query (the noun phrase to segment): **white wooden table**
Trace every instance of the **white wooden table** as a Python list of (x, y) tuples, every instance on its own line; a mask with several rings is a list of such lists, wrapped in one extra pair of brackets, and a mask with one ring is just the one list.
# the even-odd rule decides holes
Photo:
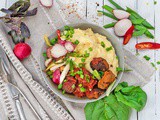
[[(152, 58), (151, 59), (150, 62), (154, 62), (156, 64), (156, 62), (160, 60), (160, 50), (154, 51), (155, 50), (149, 51), (150, 50), (144, 51), (136, 51), (134, 47), (136, 43), (146, 41), (150, 41), (154, 42), (155, 41), (160, 43), (160, 0), (156, 0), (158, 4), (154, 4), (155, 0), (114, 0), (118, 3), (123, 7), (128, 6), (132, 8), (137, 11), (153, 25), (156, 29), (151, 32), (155, 35), (155, 39), (149, 39), (145, 37), (146, 36), (136, 38), (132, 38), (128, 45), (124, 46), (127, 48), (135, 54), (139, 53), (142, 58), (145, 54)], [(160, 120), (160, 70), (160, 66), (156, 65), (158, 69), (152, 78), (151, 82), (148, 84), (143, 88), (146, 92), (148, 96), (148, 100), (145, 108), (140, 112), (133, 111), (131, 115), (131, 120)], [(112, 22), (113, 20), (104, 16), (100, 17), (97, 16), (97, 10), (101, 10), (102, 8), (101, 6), (105, 4), (109, 4), (108, 0), (72, 0), (73, 1), (77, 4), (79, 9), (76, 11), (80, 14), (86, 18), (91, 22), (95, 23), (102, 26), (103, 25)], [(0, 0), (0, 8), (9, 6), (16, 0)], [(114, 31), (111, 29), (107, 29), (112, 32)], [(72, 1), (71, 0), (67, 0), (70, 1)], [(0, 15), (2, 15), (1, 12)], [(122, 41), (122, 39), (119, 40)]]

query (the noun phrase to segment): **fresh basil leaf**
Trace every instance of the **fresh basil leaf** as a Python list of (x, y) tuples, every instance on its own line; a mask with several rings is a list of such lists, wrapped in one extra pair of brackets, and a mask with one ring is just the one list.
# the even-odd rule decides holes
[[(136, 109), (137, 111), (141, 111), (144, 107), (146, 103), (147, 97), (146, 93), (138, 86), (139, 87), (133, 86), (126, 86), (125, 84), (125, 87), (122, 83), (118, 85), (114, 92), (116, 97), (117, 97), (117, 100), (132, 108)], [(121, 89), (116, 89), (119, 88)]]

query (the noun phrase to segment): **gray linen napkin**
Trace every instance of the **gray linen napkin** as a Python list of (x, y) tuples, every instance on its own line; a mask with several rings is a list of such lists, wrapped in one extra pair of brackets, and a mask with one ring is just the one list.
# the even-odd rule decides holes
[[(50, 9), (43, 8), (39, 3), (38, 0), (31, 0), (32, 6), (33, 7), (38, 7), (38, 14), (35, 16), (25, 20), (25, 22), (28, 26), (31, 32), (31, 39), (27, 42), (31, 45), (32, 49), (32, 54), (33, 54), (35, 58), (39, 59), (40, 55), (40, 51), (41, 47), (44, 43), (43, 39), (43, 35), (47, 33), (49, 35), (57, 28), (63, 26), (68, 23), (71, 22), (82, 22), (82, 20), (77, 17), (79, 15), (75, 14), (70, 14), (69, 16), (70, 10), (71, 9), (65, 9), (67, 7), (67, 6), (61, 3), (60, 0), (54, 3), (54, 7)], [(132, 72), (126, 73), (124, 74), (122, 79), (123, 81), (127, 81), (130, 85), (140, 85), (142, 86), (149, 82), (150, 78), (154, 71), (154, 70), (149, 63), (147, 63), (143, 60), (139, 59), (134, 55), (129, 52), (129, 51), (125, 50), (126, 59), (125, 64), (126, 68), (134, 70)], [(66, 101), (62, 100), (62, 101), (55, 96), (58, 100), (65, 108), (66, 105), (70, 112), (76, 120), (85, 120), (85, 116), (83, 110), (85, 104), (81, 104), (73, 103)], [(18, 85), (32, 102), (34, 106), (41, 115), (38, 104), (35, 101), (33, 95), (32, 95), (27, 87), (18, 75), (15, 70), (13, 70), (14, 76), (16, 79)], [(28, 60), (23, 61), (23, 63), (27, 69), (31, 72), (35, 79), (42, 85), (48, 89), (43, 81), (39, 79), (34, 67), (31, 62), (29, 58)], [(45, 105), (47, 104), (42, 101), (41, 100), (41, 104), (47, 113), (48, 114), (50, 115), (51, 119), (55, 120), (59, 120), (61, 119), (57, 117), (56, 113), (54, 113)], [(27, 116), (29, 116), (29, 118), (36, 119), (33, 114), (28, 110), (30, 109), (26, 109)], [(61, 9), (64, 9), (63, 14), (61, 10)], [(40, 99), (38, 96), (35, 98)], [(22, 105), (26, 106), (25, 103)], [(59, 8), (60, 6), (61, 8), (60, 10)]]

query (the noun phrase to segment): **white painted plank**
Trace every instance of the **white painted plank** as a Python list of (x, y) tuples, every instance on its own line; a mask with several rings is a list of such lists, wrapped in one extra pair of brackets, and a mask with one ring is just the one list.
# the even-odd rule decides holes
[[(155, 107), (155, 113), (156, 119), (154, 120), (159, 120), (160, 118), (160, 65), (156, 65), (158, 69), (156, 72), (156, 86), (155, 97), (155, 101), (156, 107), (155, 105), (156, 109)], [(160, 3), (159, 0), (155, 6), (155, 27), (156, 25), (155, 30), (155, 38), (156, 42), (160, 43), (160, 36), (159, 31), (160, 33), (160, 26), (159, 28), (160, 24), (159, 18), (160, 8), (159, 10), (160, 6)], [(155, 56), (155, 62), (160, 61), (160, 50), (157, 50)]]
[[(155, 110), (156, 106), (155, 101), (155, 77), (154, 75), (151, 79), (151, 82), (144, 87), (144, 89), (146, 92), (148, 96), (148, 98), (146, 106), (142, 111), (138, 113), (138, 120), (155, 120)], [(154, 25), (154, 4), (153, 0), (139, 0), (138, 3), (138, 12), (145, 18), (153, 25)], [(151, 57), (152, 59), (151, 58), (150, 62), (154, 62), (154, 51), (147, 50), (145, 51), (139, 51), (140, 55), (143, 57), (145, 55), (147, 55)], [(138, 42), (151, 41), (153, 42), (154, 41), (153, 39), (149, 39), (144, 37), (140, 37), (139, 39), (138, 37)], [(154, 31), (151, 32), (154, 33)]]
[(98, 25), (103, 26), (103, 16), (98, 16), (97, 14), (97, 10), (102, 10), (103, 2), (103, 0), (94, 0), (90, 1), (92, 0), (87, 0), (87, 21)]

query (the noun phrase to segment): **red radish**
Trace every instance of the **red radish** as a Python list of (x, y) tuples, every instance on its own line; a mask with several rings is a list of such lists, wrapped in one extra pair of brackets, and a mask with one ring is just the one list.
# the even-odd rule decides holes
[(66, 41), (61, 39), (61, 31), (59, 29), (56, 31), (58, 38), (58, 43), (62, 45), (64, 45)]
[(66, 49), (70, 52), (74, 51), (74, 44), (73, 46), (72, 42), (67, 41), (64, 45)]
[(52, 79), (55, 84), (59, 84), (60, 82), (60, 74), (61, 76), (60, 71), (61, 70), (57, 69), (53, 72), (53, 78)]
[(125, 34), (132, 25), (132, 22), (128, 19), (123, 19), (119, 21), (115, 24), (114, 29), (116, 35), (119, 36), (124, 36)]
[(53, 4), (53, 0), (39, 0), (42, 6), (43, 6), (47, 8), (51, 8)]
[(121, 19), (126, 19), (131, 15), (129, 13), (123, 10), (113, 10), (113, 13), (116, 18)]
[(31, 48), (28, 44), (24, 43), (20, 43), (16, 44), (13, 50), (14, 53), (17, 58), (22, 61), (24, 59), (28, 57), (31, 53)]
[(52, 48), (51, 50), (51, 54), (54, 58), (58, 58), (64, 56), (67, 52), (67, 51), (63, 45), (59, 44), (55, 44)]
[(47, 50), (47, 57), (49, 58), (53, 57), (51, 55), (51, 51), (52, 47), (48, 47), (50, 48), (47, 48), (46, 52)]

